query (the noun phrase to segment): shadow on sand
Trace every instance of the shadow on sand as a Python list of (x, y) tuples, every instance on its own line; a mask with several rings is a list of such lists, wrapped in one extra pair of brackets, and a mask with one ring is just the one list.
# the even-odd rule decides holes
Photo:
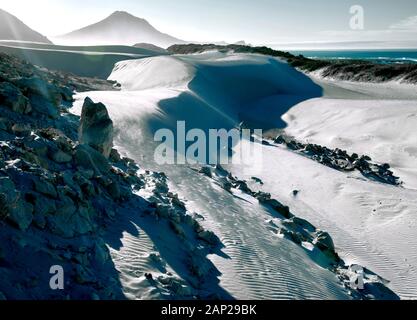
[[(204, 243), (189, 235), (184, 239), (177, 235), (170, 226), (168, 220), (164, 219), (158, 219), (149, 213), (154, 210), (154, 206), (139, 196), (135, 196), (129, 204), (130, 209), (126, 209), (118, 213), (117, 219), (110, 224), (105, 237), (106, 243), (115, 250), (119, 251), (123, 246), (122, 238), (124, 233), (126, 232), (138, 239), (142, 236), (141, 233), (145, 233), (153, 243), (154, 249), (166, 263), (180, 278), (184, 280), (198, 292), (197, 299), (216, 299), (233, 300), (234, 298), (225, 290), (219, 284), (221, 274), (207, 257), (208, 254), (217, 254), (225, 258), (229, 258), (221, 250), (221, 245), (213, 250), (207, 247)], [(197, 276), (192, 270), (190, 264), (190, 260), (192, 253), (189, 248), (191, 246), (199, 248), (199, 262), (204, 269), (209, 270), (203, 277)], [(188, 297), (177, 297), (173, 295), (168, 299), (183, 299)], [(149, 280), (149, 284), (151, 287), (155, 280)], [(166, 269), (159, 267), (159, 271), (166, 272)], [(138, 256), (137, 259), (146, 259)]]

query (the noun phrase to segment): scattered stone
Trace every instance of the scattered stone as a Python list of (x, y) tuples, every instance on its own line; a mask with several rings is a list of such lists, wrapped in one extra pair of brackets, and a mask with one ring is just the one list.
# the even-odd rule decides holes
[(122, 159), (119, 153), (116, 149), (111, 149), (109, 157), (109, 160), (114, 163), (117, 163), (121, 161)]
[(373, 160), (368, 156), (363, 156), (359, 157), (358, 154), (354, 153), (350, 156), (346, 151), (337, 148), (333, 150), (326, 147), (315, 144), (304, 144), (279, 134), (279, 136), (273, 141), (276, 143), (285, 145), (290, 149), (301, 153), (322, 164), (335, 169), (348, 172), (355, 170), (359, 171), (366, 177), (385, 183), (392, 185), (401, 185), (399, 178), (394, 176), (388, 164), (379, 165), (371, 162)]
[(219, 239), (214, 233), (210, 231), (205, 230), (198, 233), (198, 237), (212, 246), (216, 246), (220, 244), (220, 240)]
[(27, 124), (17, 123), (13, 125), (12, 128), (13, 133), (21, 137), (30, 135), (31, 131), (31, 129), (30, 125)]
[(151, 281), (155, 280), (153, 279), (153, 275), (150, 273), (145, 273), (145, 278), (150, 281)]
[(13, 111), (17, 113), (23, 114), (27, 114), (31, 112), (32, 108), (29, 101), (16, 86), (8, 82), (2, 82), (0, 85), (0, 105), (4, 105), (9, 108)]
[(251, 177), (252, 180), (261, 185), (263, 185), (264, 184), (262, 180), (259, 178), (255, 177)]
[(210, 167), (206, 166), (202, 167), (199, 171), (199, 173), (201, 173), (211, 178), (212, 176), (212, 172)]
[(320, 250), (328, 256), (333, 259), (339, 260), (340, 259), (335, 251), (335, 249), (333, 241), (331, 237), (327, 232), (319, 231), (318, 231), (314, 240), (313, 239), (313, 244), (317, 246)]
[(309, 222), (308, 221), (301, 218), (295, 217), (294, 216), (291, 220), (298, 226), (302, 228), (303, 229), (307, 230), (310, 232), (314, 232), (316, 231), (316, 227), (314, 226)]
[(59, 89), (62, 99), (67, 102), (73, 102), (74, 100), (73, 96), (74, 92), (73, 90), (67, 87), (63, 86), (64, 87), (60, 87)]

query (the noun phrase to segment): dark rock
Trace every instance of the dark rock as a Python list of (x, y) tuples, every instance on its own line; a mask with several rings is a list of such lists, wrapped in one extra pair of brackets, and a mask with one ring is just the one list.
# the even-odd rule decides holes
[(48, 117), (52, 119), (56, 119), (60, 116), (59, 109), (53, 103), (41, 96), (37, 95), (30, 94), (29, 96), (31, 103), (32, 109), (33, 111)]
[(257, 183), (260, 183), (258, 184), (263, 185), (264, 184), (262, 180), (259, 178), (255, 177), (251, 177), (251, 179)]
[(319, 231), (318, 231), (314, 240), (313, 243), (315, 245), (327, 256), (336, 262), (338, 262), (340, 259), (337, 253), (336, 253), (333, 241), (331, 237), (327, 232)]
[(12, 130), (14, 134), (21, 137), (26, 136), (28, 136), (31, 132), (31, 127), (27, 124), (19, 123), (17, 123), (12, 126)]
[(215, 246), (219, 245), (220, 241), (218, 237), (212, 232), (210, 231), (205, 230), (198, 233), (198, 237), (212, 246)]
[(121, 161), (122, 159), (119, 153), (116, 149), (111, 149), (109, 157), (109, 160), (113, 162), (113, 163), (117, 163)]
[(8, 216), (7, 199), (6, 194), (2, 193), (0, 193), (0, 221), (4, 219)]
[(153, 279), (153, 275), (150, 273), (145, 273), (145, 278), (148, 280), (152, 281)]
[(87, 145), (82, 144), (75, 147), (75, 161), (77, 165), (82, 167), (88, 170), (93, 170), (94, 173), (98, 175), (107, 173), (110, 171), (111, 167), (106, 158), (100, 153), (96, 150)]
[(109, 193), (113, 199), (118, 200), (120, 199), (121, 195), (120, 187), (118, 183), (116, 182), (112, 182), (107, 188)]
[(43, 194), (52, 198), (57, 198), (58, 196), (55, 186), (50, 182), (46, 180), (43, 178), (39, 178), (33, 177), (32, 181), (33, 181), (36, 192), (37, 191), (42, 194)]
[(30, 94), (36, 95), (40, 96), (44, 100), (51, 102), (55, 107), (59, 106), (62, 100), (62, 97), (58, 89), (53, 85), (49, 83), (37, 76), (30, 77), (25, 77), (21, 78), (14, 82), (17, 87), (21, 88), (21, 90)]
[(206, 166), (202, 167), (199, 171), (199, 173), (201, 173), (211, 178), (212, 176), (212, 172), (210, 167)]
[(33, 217), (33, 206), (25, 201), (21, 196), (20, 192), (17, 191), (15, 185), (11, 179), (7, 177), (0, 177), (0, 215), (1, 219), (6, 218), (20, 229), (24, 231), (29, 227), (32, 221)]
[(293, 217), (292, 220), (294, 223), (296, 225), (302, 228), (303, 229), (307, 230), (310, 232), (315, 232), (316, 230), (316, 229), (311, 223), (304, 219), (296, 217)]
[(10, 129), (10, 121), (8, 119), (4, 118), (0, 118), (0, 130), (7, 131), (11, 130)]
[(62, 99), (67, 102), (72, 102), (74, 101), (73, 94), (74, 94), (73, 90), (67, 87), (60, 87), (59, 89)]
[(82, 110), (81, 119), (79, 130), (79, 139), (80, 143), (89, 145), (99, 151), (105, 158), (109, 158), (110, 153), (113, 145), (113, 123), (108, 114), (106, 107), (101, 103), (94, 103), (91, 99), (87, 97), (84, 102)]
[(32, 108), (28, 99), (22, 93), (17, 87), (12, 84), (7, 82), (2, 82), (4, 83), (0, 83), (0, 105), (4, 105), (9, 108), (13, 111), (17, 113), (23, 114), (27, 114), (31, 112)]

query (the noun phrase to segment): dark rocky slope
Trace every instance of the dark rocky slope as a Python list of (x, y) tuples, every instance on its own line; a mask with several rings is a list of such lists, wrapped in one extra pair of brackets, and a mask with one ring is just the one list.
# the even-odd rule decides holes
[[(221, 297), (230, 298), (227, 294), (217, 287), (218, 273), (206, 256), (221, 244), (216, 236), (203, 228), (187, 211), (177, 196), (169, 192), (166, 175), (141, 170), (132, 160), (120, 156), (112, 146), (113, 125), (104, 105), (94, 102), (87, 98), (84, 103), (82, 119), (71, 114), (66, 109), (71, 105), (74, 88), (78, 90), (113, 89), (113, 82), (82, 78), (41, 69), (7, 55), (0, 56), (0, 299), (125, 299), (117, 271), (110, 256), (108, 246), (117, 246), (124, 231), (129, 230), (132, 223), (128, 215), (138, 224), (152, 226), (150, 233), (170, 235), (172, 240), (164, 245), (183, 258), (178, 260), (177, 265), (182, 266), (181, 278), (171, 274), (163, 274), (154, 279), (151, 274), (143, 275), (148, 280), (150, 289), (165, 292), (165, 296), (175, 298)], [(51, 290), (50, 285), (50, 267), (60, 265), (65, 272), (65, 286), (63, 290)], [(147, 199), (138, 196), (136, 192), (146, 188), (151, 197)]]

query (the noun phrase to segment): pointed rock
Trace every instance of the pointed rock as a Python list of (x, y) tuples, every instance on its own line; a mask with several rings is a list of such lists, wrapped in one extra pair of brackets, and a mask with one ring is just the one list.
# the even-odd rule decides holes
[(113, 134), (114, 132), (113, 123), (108, 114), (106, 107), (101, 103), (94, 103), (91, 99), (87, 97), (84, 102), (82, 110), (80, 127), (79, 128), (79, 140), (81, 144), (87, 144), (101, 153), (104, 157), (108, 159), (113, 145)]

